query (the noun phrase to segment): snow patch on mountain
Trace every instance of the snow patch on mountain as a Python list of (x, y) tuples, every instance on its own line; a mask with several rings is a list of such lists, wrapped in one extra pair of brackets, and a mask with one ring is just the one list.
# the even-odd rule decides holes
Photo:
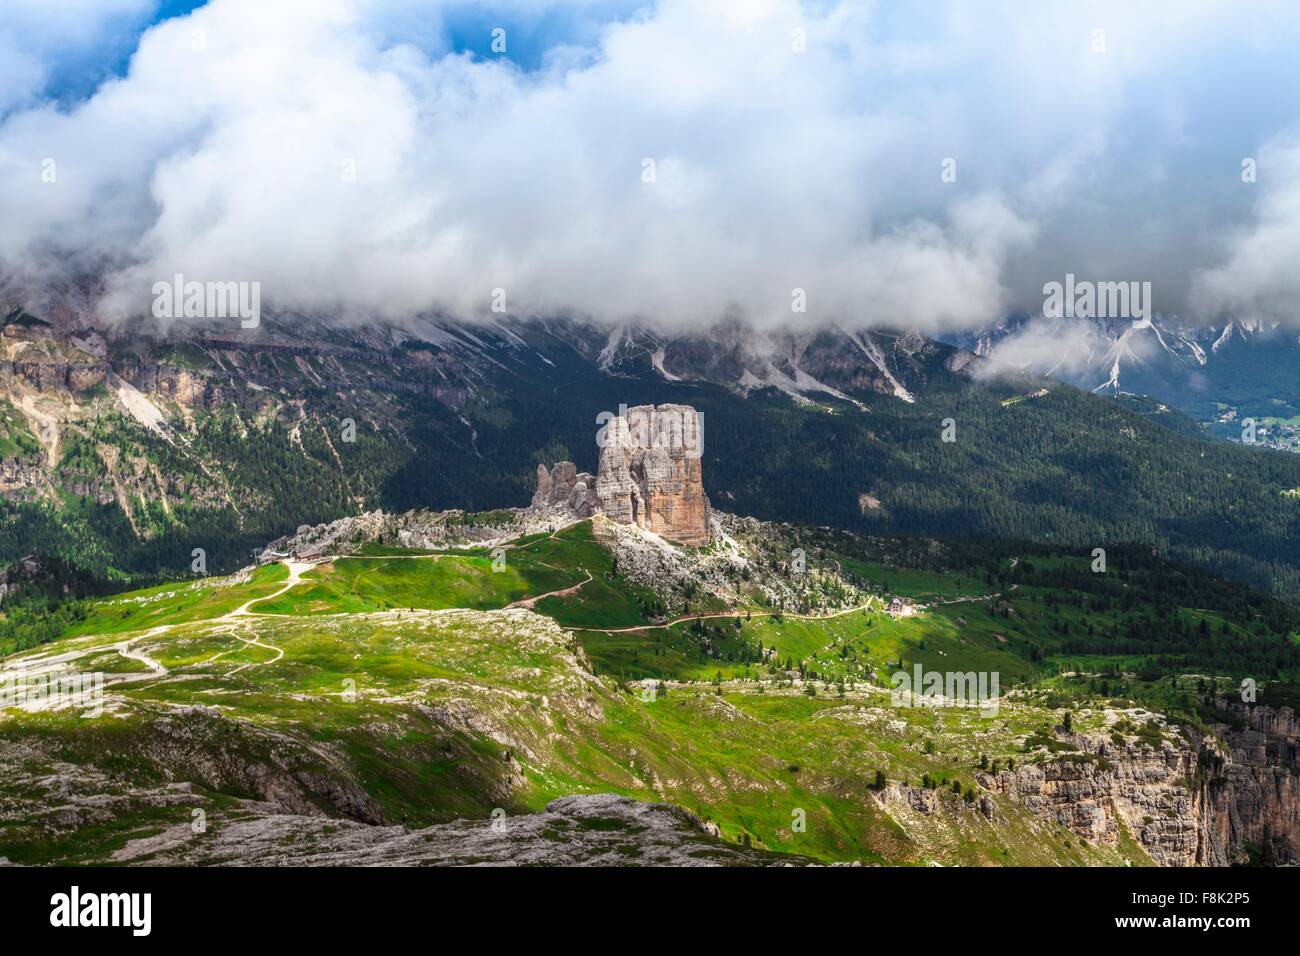
[(1228, 342), (1232, 336), (1234, 326), (1230, 321), (1224, 328), (1222, 332), (1211, 346), (1211, 352), (1216, 353), (1220, 350), (1220, 348)]
[(597, 366), (603, 371), (608, 371), (613, 365), (619, 356), (624, 344), (629, 339), (629, 332), (625, 325), (620, 324), (610, 330), (606, 344), (599, 354)]

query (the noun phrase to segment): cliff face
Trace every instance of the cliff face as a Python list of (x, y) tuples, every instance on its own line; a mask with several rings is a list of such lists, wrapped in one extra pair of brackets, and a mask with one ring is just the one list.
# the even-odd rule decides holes
[(1069, 738), (1080, 752), (1037, 763), (1022, 764), (1015, 770), (977, 777), (985, 788), (1012, 796), (1037, 815), (1059, 823), (1093, 843), (1113, 848), (1119, 840), (1121, 824), (1153, 859), (1161, 865), (1185, 866), (1198, 864), (1198, 807), (1195, 793), (1183, 783), (1194, 777), (1195, 752), (1165, 743), (1158, 749), (1144, 743), (1117, 744), (1074, 735)]
[(696, 410), (686, 405), (636, 406), (610, 421), (602, 433), (596, 488), (597, 508), (614, 520), (626, 524), (634, 524), (681, 544), (697, 546), (709, 543), (708, 502), (702, 487), (702, 418)]
[(573, 462), (558, 462), (549, 473), (545, 465), (538, 464), (537, 475), (538, 486), (530, 507), (536, 511), (558, 508), (567, 509), (579, 517), (590, 517), (596, 505), (595, 492), (595, 479), (588, 472), (579, 473)]
[(538, 484), (530, 507), (533, 512), (559, 511), (581, 518), (600, 512), (618, 523), (639, 526), (675, 543), (701, 547), (710, 540), (709, 504), (702, 485), (702, 416), (688, 405), (636, 406), (609, 420), (597, 436), (600, 452), (597, 476), (578, 472), (573, 462), (557, 462), (549, 471), (544, 464), (537, 467)]
[(1113, 847), (1125, 829), (1158, 864), (1169, 866), (1225, 866), (1252, 860), (1282, 864), (1300, 859), (1300, 725), (1292, 709), (1229, 705), (1223, 710), (1227, 723), (1214, 725), (1206, 736), (1187, 729), (1182, 735), (1168, 730), (1158, 748), (1147, 741), (1097, 738), (1076, 734), (1059, 736), (1078, 751), (977, 778), (982, 786), (1018, 799), (1035, 814), (1056, 821), (1087, 840)]
[(1227, 744), (1226, 760), (1209, 760), (1205, 768), (1206, 784), (1202, 827), (1207, 845), (1217, 862), (1220, 857), (1231, 863), (1252, 856), (1260, 862), (1279, 864), (1300, 862), (1300, 721), (1291, 707), (1233, 705), (1224, 712), (1233, 723), (1214, 727), (1216, 734)]

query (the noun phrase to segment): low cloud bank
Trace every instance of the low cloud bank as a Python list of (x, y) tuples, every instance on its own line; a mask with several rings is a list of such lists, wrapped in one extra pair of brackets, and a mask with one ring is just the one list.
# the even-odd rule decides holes
[[(917, 9), (785, 0), (663, 0), (634, 14), (582, 27), (577, 45), (556, 42), (533, 70), (509, 60), (511, 16), (536, 18), (543, 3), (499, 4), (506, 53), (496, 56), (409, 42), (412, 6), (407, 0), (212, 0), (204, 7), (144, 31), (127, 72), (76, 104), (0, 105), (0, 270), (37, 284), (88, 272), (104, 278), (103, 315), (126, 323), (149, 314), (152, 285), (178, 274), (201, 281), (259, 282), (268, 307), (330, 311), (356, 320), (440, 310), (465, 318), (564, 311), (666, 327), (701, 327), (733, 314), (762, 326), (835, 321), (908, 327), (928, 333), (984, 325), (1015, 305), (1031, 307), (1043, 278), (1107, 267), (1116, 237), (1089, 225), (1118, 176), (1159, 182), (1168, 171), (1133, 165), (1124, 150), (1135, 110), (1160, 116), (1156, 147), (1183, 148), (1182, 86), (1149, 103), (1138, 94), (1217, 44), (1251, 47), (1262, 22), (1274, 39), (1298, 34), (1300, 11), (1264, 3), (1247, 27), (1217, 4), (1179, 3), (1175, 20), (1158, 4), (1043, 5), (950, 3)], [(1300, 249), (1300, 161), (1285, 140), (1260, 155), (1261, 169), (1291, 179), (1269, 190), (1196, 281), (1215, 309), (1283, 307), (1290, 289), (1284, 263)], [(1182, 223), (1156, 224), (1134, 242), (1160, 260), (1135, 263), (1133, 279), (1165, 271), (1185, 249)], [(1067, 234), (1076, 242), (1066, 263), (1043, 258)], [(425, 26), (438, 23), (449, 3), (422, 6)], [(126, 16), (141, 5), (115, 0)]]

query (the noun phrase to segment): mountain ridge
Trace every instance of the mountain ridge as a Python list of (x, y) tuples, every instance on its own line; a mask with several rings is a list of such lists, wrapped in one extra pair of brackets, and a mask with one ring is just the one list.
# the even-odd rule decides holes
[(1216, 325), (1192, 325), (1159, 314), (1148, 322), (1093, 318), (1049, 319), (1018, 313), (977, 331), (943, 336), (943, 340), (992, 361), (995, 366), (1053, 377), (1097, 394), (1137, 393), (1169, 403), (1205, 422), (1233, 408), (1240, 417), (1289, 417), (1300, 413), (1300, 382), (1293, 372), (1300, 362), (1300, 335), (1277, 322), (1235, 318)]
[[(709, 426), (705, 492), (717, 506), (766, 518), (923, 534), (987, 535), (1089, 544), (1142, 540), (1235, 576), (1300, 595), (1300, 516), (1285, 493), (1300, 486), (1300, 459), (1260, 455), (1146, 421), (1148, 416), (1034, 376), (985, 377), (986, 359), (912, 333), (837, 328), (763, 335), (733, 321), (708, 336), (667, 337), (629, 327), (615, 333), (574, 319), (507, 320), (471, 327), (427, 319), (413, 327), (340, 328), (309, 317), (271, 315), (251, 335), (99, 332), (80, 319), (8, 321), (0, 335), (0, 476), (7, 498), (0, 527), (0, 558), (16, 559), (42, 539), (51, 553), (124, 582), (187, 574), (199, 548), (214, 569), (238, 567), (252, 549), (295, 529), (378, 507), (400, 511), (420, 506), (485, 511), (530, 500), (537, 464), (568, 460), (580, 471), (596, 472), (592, 429), (598, 413), (639, 404), (687, 404), (703, 412)], [(954, 424), (954, 443), (942, 440), (947, 420)]]

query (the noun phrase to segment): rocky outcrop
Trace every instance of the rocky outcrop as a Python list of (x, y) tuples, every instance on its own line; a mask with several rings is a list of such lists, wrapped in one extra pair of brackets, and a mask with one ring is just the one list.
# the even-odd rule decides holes
[[(524, 521), (520, 510), (476, 516), (457, 509), (442, 511), (419, 509), (401, 513), (387, 513), (379, 509), (325, 523), (299, 526), (294, 533), (272, 541), (262, 551), (265, 560), (277, 560), (286, 556), (306, 560), (348, 553), (367, 543), (406, 548), (433, 550), (472, 544), (484, 545), (536, 530), (534, 526)], [(502, 514), (512, 515), (508, 520), (500, 520)], [(490, 519), (489, 524), (476, 522)]]
[(549, 472), (545, 465), (539, 464), (537, 470), (537, 488), (530, 507), (535, 511), (558, 508), (566, 509), (581, 518), (589, 517), (596, 507), (595, 480), (589, 473), (579, 473), (573, 462), (557, 462)]
[(1194, 777), (1196, 756), (1193, 750), (1165, 743), (1158, 749), (1145, 743), (1117, 744), (1078, 737), (1074, 741), (1081, 751), (1038, 762), (1024, 763), (1015, 770), (976, 777), (983, 787), (1010, 795), (1036, 815), (1053, 820), (1094, 844), (1112, 848), (1119, 842), (1122, 823), (1155, 862), (1162, 865), (1183, 866), (1198, 865), (1198, 806), (1189, 782)]
[(257, 865), (520, 866), (735, 866), (816, 865), (816, 861), (727, 843), (711, 834), (698, 818), (686, 811), (666, 804), (640, 802), (613, 794), (567, 796), (549, 803), (543, 812), (497, 816), (410, 829), (398, 826), (374, 826), (313, 816), (254, 816), (215, 827), (208, 840), (193, 840), (187, 824), (131, 842), (114, 856), (114, 863), (147, 861), (151, 864)]
[(620, 416), (610, 416), (596, 437), (600, 450), (597, 476), (578, 471), (573, 462), (561, 461), (551, 467), (537, 466), (537, 488), (528, 511), (538, 516), (560, 512), (573, 519), (602, 514), (618, 523), (643, 528), (679, 545), (702, 546), (711, 540), (709, 503), (702, 486), (702, 417), (693, 407), (682, 405), (644, 406), (625, 408)]
[[(1300, 860), (1300, 721), (1291, 707), (1235, 704), (1220, 704), (1228, 723), (1212, 727), (1216, 739), (1202, 740), (1199, 783), (1203, 794), (1202, 828), (1207, 851), (1213, 862), (1253, 861), (1268, 864), (1293, 864)], [(1213, 744), (1222, 740), (1226, 750), (1220, 755)]]
[(38, 460), (4, 459), (0, 461), (0, 492), (3, 492), (6, 498), (15, 499), (35, 497), (38, 489), (44, 485), (45, 475)]
[(123, 380), (142, 393), (192, 408), (207, 410), (213, 410), (227, 404), (237, 403), (241, 393), (232, 383), (224, 383), (212, 375), (200, 373), (176, 366), (152, 363), (120, 362), (114, 371)]
[(659, 596), (663, 610), (669, 617), (684, 613), (695, 594), (706, 594), (729, 605), (741, 606), (755, 599), (770, 609), (803, 613), (827, 613), (864, 605), (871, 593), (860, 580), (850, 580), (840, 565), (815, 547), (809, 548), (809, 564), (803, 573), (791, 571), (790, 562), (793, 548), (812, 544), (807, 533), (799, 534), (791, 527), (739, 517), (711, 508), (710, 513), (711, 537), (718, 546), (705, 549), (684, 549), (639, 531), (634, 527), (605, 521), (594, 527), (595, 538), (612, 554), (621, 577)]
[(682, 545), (700, 546), (709, 543), (709, 504), (702, 485), (702, 416), (692, 407), (683, 405), (635, 406), (609, 421), (597, 437), (601, 446), (596, 484), (597, 509), (620, 523), (636, 525)]
[(602, 450), (594, 486), (599, 509), (617, 522), (635, 525), (683, 545), (708, 545), (708, 501), (702, 479), (703, 417), (689, 405), (643, 405), (630, 408), (609, 422), (596, 439)]
[(1157, 864), (1169, 866), (1225, 866), (1246, 862), (1286, 863), (1300, 860), (1300, 726), (1292, 709), (1221, 704), (1227, 723), (1214, 725), (1208, 735), (1189, 729), (1164, 728), (1157, 747), (1150, 736), (1133, 740), (1121, 735), (1101, 738), (1078, 734), (1061, 735), (1076, 751), (1024, 762), (1013, 771), (977, 775), (980, 785), (1015, 798), (1038, 816), (1053, 820), (1099, 846), (1115, 846), (1125, 828)]
[[(27, 555), (0, 571), (0, 602), (17, 595), (26, 588), (49, 579), (50, 571), (43, 559), (36, 555)], [(68, 589), (65, 583), (61, 592), (66, 593)]]

